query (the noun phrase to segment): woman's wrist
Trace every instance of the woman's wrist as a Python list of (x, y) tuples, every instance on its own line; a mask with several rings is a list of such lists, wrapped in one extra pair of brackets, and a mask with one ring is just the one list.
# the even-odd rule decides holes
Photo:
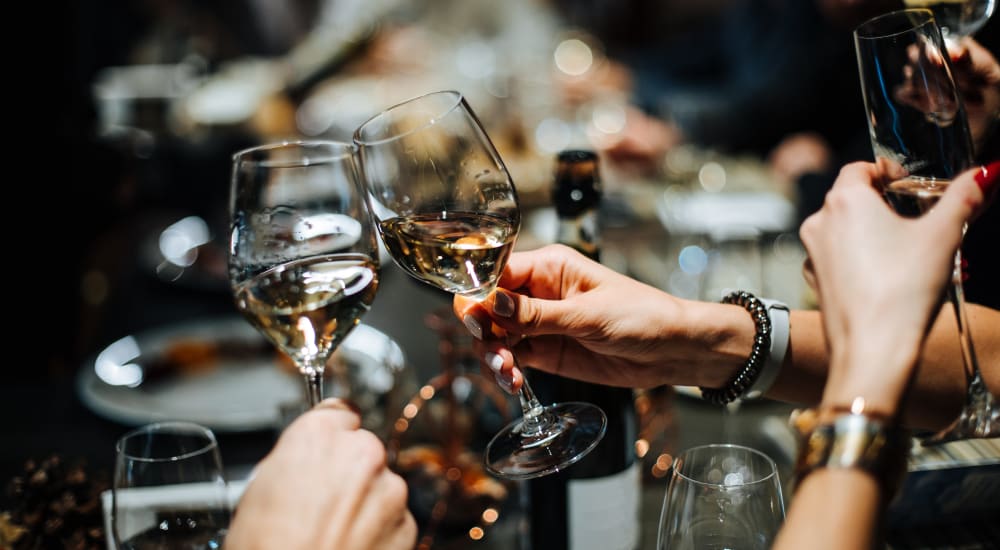
[[(864, 398), (869, 411), (889, 417), (897, 416), (903, 395), (918, 357), (910, 351), (885, 350), (884, 346), (878, 350), (859, 347), (844, 353), (833, 353), (830, 362), (830, 371), (820, 404), (822, 408), (847, 408), (858, 397)], [(904, 347), (891, 346), (898, 350)]]
[(742, 368), (753, 345), (756, 328), (754, 322), (742, 306), (695, 301), (684, 301), (682, 309), (682, 321), (679, 329), (684, 331), (682, 338), (689, 343), (692, 352), (688, 369), (694, 377), (689, 384), (712, 388), (722, 387)]

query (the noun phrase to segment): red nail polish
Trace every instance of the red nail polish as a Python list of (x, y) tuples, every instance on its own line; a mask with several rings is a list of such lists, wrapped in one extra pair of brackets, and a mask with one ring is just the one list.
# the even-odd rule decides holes
[(979, 186), (984, 195), (988, 196), (996, 184), (1000, 175), (1000, 161), (995, 161), (987, 165), (981, 167), (975, 174), (975, 180)]

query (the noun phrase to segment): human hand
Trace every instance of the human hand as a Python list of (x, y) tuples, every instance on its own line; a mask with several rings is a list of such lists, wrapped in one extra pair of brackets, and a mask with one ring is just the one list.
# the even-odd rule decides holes
[(416, 537), (416, 524), (407, 507), (407, 488), (405, 482), (386, 467), (384, 445), (373, 433), (360, 429), (360, 418), (340, 400), (328, 399), (302, 415), (285, 430), (272, 451), (259, 465), (239, 504), (225, 544), (228, 549), (273, 549), (408, 550), (414, 547)]
[[(514, 362), (515, 354), (519, 364), (585, 381), (623, 387), (651, 387), (668, 383), (720, 387), (745, 359), (753, 333), (753, 323), (741, 307), (683, 301), (590, 260), (567, 246), (552, 245), (533, 251), (513, 253), (499, 282), (501, 288), (480, 303), (456, 295), (452, 309), (478, 339), (477, 349), (503, 389), (516, 394), (524, 378)], [(740, 343), (714, 326), (742, 327), (749, 340)], [(512, 335), (513, 350), (505, 340), (505, 333)]]
[(626, 106), (625, 111), (625, 124), (621, 131), (597, 143), (600, 150), (610, 161), (621, 167), (640, 173), (652, 173), (659, 169), (666, 153), (672, 148), (683, 142), (683, 133), (676, 125), (647, 114), (633, 106)]
[(768, 162), (773, 172), (777, 175), (779, 179), (788, 182), (794, 182), (803, 175), (809, 173), (824, 172), (831, 167), (833, 152), (827, 141), (820, 135), (814, 132), (799, 132), (785, 137), (768, 155)]
[(970, 37), (966, 37), (955, 47), (949, 47), (949, 53), (956, 82), (963, 99), (973, 139), (978, 145), (984, 140), (1000, 119), (1000, 64), (991, 52)]
[(939, 306), (965, 222), (984, 204), (984, 195), (996, 181), (1000, 164), (995, 162), (984, 168), (969, 171), (954, 180), (935, 207), (920, 218), (903, 218), (891, 210), (875, 187), (883, 174), (874, 164), (856, 163), (844, 167), (826, 198), (823, 208), (804, 222), (799, 232), (809, 255), (806, 277), (818, 293), (831, 360), (830, 372), (823, 399), (825, 403), (846, 406), (856, 397), (864, 397), (872, 410), (894, 415), (921, 349), (921, 343)]

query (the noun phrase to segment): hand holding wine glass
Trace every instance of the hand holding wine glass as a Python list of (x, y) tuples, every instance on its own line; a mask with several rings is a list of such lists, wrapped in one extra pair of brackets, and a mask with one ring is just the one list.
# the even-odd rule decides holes
[[(889, 203), (903, 216), (919, 216), (934, 205), (954, 177), (972, 166), (973, 148), (966, 115), (955, 83), (939, 29), (930, 10), (899, 10), (872, 19), (857, 27), (854, 35), (864, 97), (874, 154), (885, 181), (882, 190)], [(955, 254), (950, 295), (957, 319), (963, 359), (968, 381), (967, 401), (959, 417), (954, 424), (928, 441), (936, 443), (971, 437), (990, 437), (1000, 433), (1000, 407), (983, 382), (969, 330), (962, 289), (961, 252)]]
[(293, 360), (305, 378), (310, 407), (322, 400), (323, 373), (327, 360), (372, 304), (378, 284), (378, 245), (357, 177), (353, 144), (320, 141), (273, 144), (244, 150), (233, 156), (229, 276), (237, 307), (260, 332)]
[[(446, 91), (424, 95), (389, 108), (363, 124), (355, 133), (354, 141), (359, 145), (362, 172), (372, 213), (384, 242), (395, 262), (412, 277), (446, 291), (480, 301), (494, 291), (514, 244), (521, 223), (516, 190), (503, 163), (478, 120), (459, 92)], [(506, 427), (490, 442), (486, 454), (486, 467), (496, 475), (514, 479), (525, 479), (556, 472), (580, 460), (602, 439), (607, 420), (601, 409), (585, 403), (567, 403), (543, 408), (526, 383), (519, 394), (524, 416)]]

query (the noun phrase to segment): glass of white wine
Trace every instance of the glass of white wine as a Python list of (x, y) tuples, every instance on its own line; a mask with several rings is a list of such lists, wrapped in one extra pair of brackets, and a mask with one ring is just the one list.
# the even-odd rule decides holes
[(909, 8), (926, 8), (931, 10), (941, 30), (942, 36), (949, 47), (953, 44), (958, 44), (963, 37), (970, 36), (982, 27), (993, 13), (996, 0), (904, 0), (904, 5)]
[[(481, 301), (494, 291), (514, 245), (521, 219), (517, 194), (510, 175), (481, 124), (459, 92), (441, 91), (414, 98), (387, 109), (367, 121), (355, 132), (354, 141), (359, 147), (361, 169), (373, 217), (388, 251), (396, 263), (412, 277), (446, 291)], [(486, 449), (486, 468), (495, 475), (510, 479), (526, 479), (554, 473), (576, 462), (592, 450), (604, 435), (607, 421), (603, 410), (589, 403), (571, 402), (542, 407), (526, 379), (519, 394), (523, 416), (498, 432)]]
[[(885, 198), (900, 215), (911, 217), (922, 215), (935, 204), (953, 178), (973, 165), (973, 145), (964, 108), (953, 77), (941, 34), (931, 11), (923, 9), (895, 11), (872, 19), (857, 27), (854, 34), (862, 88), (875, 159), (883, 172)], [(982, 379), (968, 325), (962, 283), (961, 250), (955, 256), (949, 296), (955, 312), (967, 381), (966, 401), (957, 420), (924, 443), (940, 443), (958, 439), (1000, 436), (1000, 407)]]
[(323, 398), (323, 372), (329, 357), (372, 305), (379, 282), (378, 244), (357, 175), (355, 145), (347, 143), (317, 141), (270, 144), (241, 151), (233, 156), (229, 261), (229, 278), (237, 307), (266, 338), (292, 359), (305, 378), (309, 406), (313, 406)]

